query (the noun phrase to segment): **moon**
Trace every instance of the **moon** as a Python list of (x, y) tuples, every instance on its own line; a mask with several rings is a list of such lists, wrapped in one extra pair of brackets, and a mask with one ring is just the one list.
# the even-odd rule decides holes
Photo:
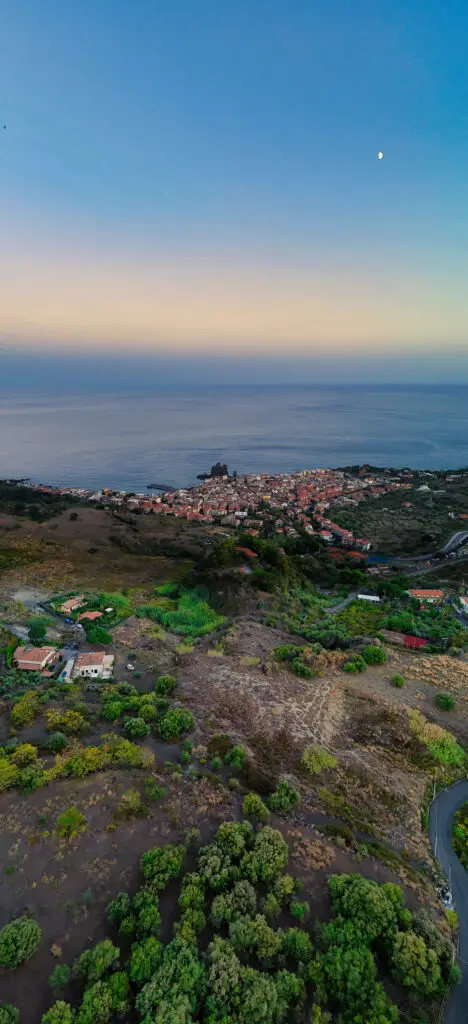
[(378, 154), (378, 159), (381, 160), (383, 159), (383, 152), (380, 151)]

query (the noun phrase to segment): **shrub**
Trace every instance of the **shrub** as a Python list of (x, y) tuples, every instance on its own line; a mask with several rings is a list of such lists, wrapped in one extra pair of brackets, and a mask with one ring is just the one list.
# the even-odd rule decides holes
[(310, 775), (314, 775), (319, 773), (324, 770), (336, 768), (337, 762), (336, 758), (325, 749), (317, 745), (311, 744), (304, 751), (301, 760), (302, 765), (306, 768)]
[(46, 714), (47, 730), (60, 730), (68, 734), (76, 734), (83, 730), (85, 723), (85, 717), (79, 712), (71, 710), (47, 710)]
[(18, 783), (20, 775), (19, 769), (7, 758), (0, 755), (0, 793), (12, 787)]
[(158, 726), (158, 730), (161, 737), (167, 741), (176, 741), (179, 737), (193, 728), (194, 724), (194, 717), (192, 713), (186, 709), (182, 708), (174, 708), (167, 711), (160, 720)]
[(23, 766), (32, 764), (37, 758), (38, 753), (37, 749), (34, 745), (27, 743), (18, 745), (11, 756), (12, 762), (18, 766)]
[(452, 841), (454, 850), (464, 866), (468, 871), (468, 802), (464, 802), (457, 811), (454, 818)]
[(242, 808), (244, 815), (251, 817), (259, 821), (265, 822), (268, 820), (269, 814), (268, 809), (259, 796), (255, 793), (249, 793), (244, 797)]
[(293, 785), (286, 780), (281, 780), (278, 784), (276, 790), (269, 799), (269, 808), (275, 812), (285, 812), (295, 807), (300, 803), (301, 799), (300, 795)]
[(366, 669), (366, 663), (363, 657), (356, 654), (348, 661), (343, 665), (343, 670), (348, 673), (363, 673)]
[(229, 923), (240, 918), (244, 919), (253, 917), (256, 912), (257, 906), (257, 898), (255, 890), (251, 884), (245, 880), (236, 883), (231, 891), (227, 893), (223, 893), (215, 897), (212, 903), (211, 912), (211, 917), (217, 928), (224, 921)]
[(141, 796), (137, 789), (132, 787), (123, 793), (120, 801), (115, 813), (115, 817), (125, 818), (129, 818), (141, 815), (144, 811)]
[(281, 661), (288, 661), (295, 657), (300, 657), (304, 649), (303, 647), (292, 644), (284, 644), (277, 647), (273, 650), (273, 655), (276, 660)]
[(175, 677), (170, 674), (159, 677), (155, 684), (155, 690), (158, 695), (163, 696), (171, 695), (175, 689), (177, 684)]
[(234, 771), (241, 771), (244, 766), (246, 755), (245, 749), (240, 745), (235, 745), (224, 755), (224, 761), (231, 766)]
[(315, 674), (312, 669), (308, 666), (299, 658), (293, 658), (290, 664), (291, 671), (295, 674), (301, 677), (308, 678), (312, 678)]
[(156, 889), (163, 890), (170, 880), (179, 876), (181, 871), (185, 856), (186, 851), (184, 845), (174, 846), (170, 843), (162, 847), (156, 847), (144, 853), (141, 859), (141, 865), (144, 876)]
[(57, 964), (48, 979), (48, 984), (53, 988), (60, 988), (68, 984), (70, 980), (71, 972), (70, 967), (66, 964)]
[(143, 718), (138, 717), (132, 718), (126, 717), (124, 720), (124, 732), (128, 738), (140, 738), (148, 736), (151, 732), (151, 728)]
[(147, 778), (144, 783), (144, 792), (147, 799), (154, 801), (161, 799), (165, 796), (166, 790), (159, 782), (152, 778)]
[(405, 908), (403, 894), (400, 887), (391, 883), (380, 885), (359, 875), (333, 875), (327, 881), (334, 911), (342, 917), (350, 920), (354, 927), (365, 941), (373, 941), (379, 938), (388, 945), (392, 940), (399, 926), (408, 925), (411, 920), (409, 913)]
[(398, 688), (402, 688), (405, 684), (405, 680), (404, 676), (398, 673), (397, 673), (392, 676), (391, 681), (391, 682), (394, 686)]
[(308, 902), (304, 901), (304, 902), (295, 901), (290, 904), (290, 909), (292, 916), (301, 921), (303, 920), (305, 916), (309, 913), (310, 907)]
[(10, 717), (10, 721), (15, 728), (21, 728), (32, 723), (39, 712), (41, 707), (40, 700), (38, 693), (34, 691), (28, 691), (17, 701), (13, 707)]
[(447, 711), (450, 711), (454, 709), (456, 704), (456, 701), (452, 695), (445, 693), (437, 693), (435, 700), (436, 706), (440, 709)]
[(47, 747), (51, 752), (58, 753), (62, 751), (68, 744), (68, 740), (66, 736), (63, 732), (54, 732), (49, 738), (47, 742)]
[(419, 741), (425, 745), (434, 759), (441, 764), (459, 766), (463, 765), (465, 761), (465, 753), (450, 733), (434, 723), (429, 723), (418, 709), (409, 712), (410, 729)]
[(86, 830), (87, 825), (85, 816), (73, 805), (58, 817), (54, 832), (60, 837), (68, 840), (76, 837), (82, 832)]
[(75, 1017), (75, 1012), (69, 1003), (59, 1000), (41, 1017), (41, 1024), (73, 1024)]
[(40, 927), (35, 920), (26, 916), (21, 916), (3, 927), (0, 931), (0, 967), (15, 969), (32, 957), (38, 948), (42, 934)]
[(104, 628), (100, 626), (92, 625), (87, 629), (87, 638), (90, 643), (108, 645), (112, 644), (112, 635)]
[(147, 722), (155, 721), (158, 716), (157, 710), (153, 703), (140, 703), (139, 713), (139, 717), (143, 719), (146, 723)]
[(105, 702), (102, 712), (103, 717), (106, 721), (117, 722), (124, 708), (124, 702), (120, 700), (112, 700)]
[(387, 655), (385, 649), (382, 647), (374, 645), (367, 645), (362, 652), (362, 656), (367, 665), (373, 665), (384, 664), (387, 660)]

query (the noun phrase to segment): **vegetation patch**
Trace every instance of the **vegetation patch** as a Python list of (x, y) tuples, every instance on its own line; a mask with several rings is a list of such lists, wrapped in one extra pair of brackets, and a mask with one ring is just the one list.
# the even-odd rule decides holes
[[(70, 977), (80, 1001), (77, 1011), (63, 997), (43, 1015), (41, 1024), (92, 1024), (109, 1024), (117, 1015), (147, 1022), (189, 1024), (194, 1020), (235, 1024), (278, 1024), (306, 1019), (317, 1024), (335, 1019), (347, 1024), (362, 1021), (396, 1024), (399, 1012), (378, 978), (393, 978), (412, 1006), (423, 1016), (448, 985), (458, 979), (451, 962), (451, 944), (421, 910), (412, 915), (397, 884), (379, 885), (358, 875), (331, 875), (328, 882), (331, 919), (326, 925), (315, 922), (313, 933), (304, 925), (312, 910), (308, 901), (295, 898), (295, 880), (287, 874), (288, 848), (280, 832), (266, 826), (257, 831), (247, 822), (226, 822), (218, 827), (214, 841), (198, 850), (193, 871), (185, 871), (186, 847), (169, 845), (150, 850), (141, 857), (142, 885), (133, 897), (122, 891), (107, 905), (107, 916), (114, 938), (106, 938), (84, 951), (72, 964), (71, 974), (63, 971), (53, 980), (68, 993)], [(179, 915), (173, 926), (173, 937), (162, 943), (160, 895), (169, 885), (177, 886)], [(275, 921), (281, 915), (281, 928)]]
[(456, 813), (454, 819), (452, 840), (453, 838), (453, 847), (464, 867), (468, 870), (468, 800), (459, 809)]

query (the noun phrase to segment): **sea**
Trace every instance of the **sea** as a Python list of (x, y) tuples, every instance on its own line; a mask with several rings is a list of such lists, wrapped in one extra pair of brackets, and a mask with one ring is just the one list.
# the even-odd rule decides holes
[(468, 466), (468, 386), (409, 386), (393, 385), (292, 386), (286, 385), (212, 386), (145, 391), (133, 390), (102, 394), (89, 391), (67, 393), (23, 392), (0, 394), (0, 478), (25, 477), (44, 484), (145, 491), (148, 484), (189, 487), (219, 459), (238, 473), (285, 473), (313, 467), (334, 467), (366, 463), (376, 466), (413, 467), (427, 470)]

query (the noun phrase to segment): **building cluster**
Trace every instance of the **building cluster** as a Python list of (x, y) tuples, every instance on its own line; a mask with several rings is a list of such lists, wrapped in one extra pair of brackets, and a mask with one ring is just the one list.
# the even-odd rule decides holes
[[(265, 519), (274, 520), (274, 529), (279, 534), (296, 535), (298, 524), (309, 533), (315, 533), (327, 542), (334, 542), (362, 553), (370, 550), (369, 540), (354, 537), (352, 532), (341, 527), (324, 515), (329, 508), (354, 506), (366, 499), (380, 496), (393, 490), (412, 487), (411, 474), (394, 477), (361, 473), (357, 476), (344, 471), (329, 469), (311, 469), (288, 474), (251, 474), (234, 477), (222, 476), (213, 477), (196, 486), (166, 492), (162, 494), (137, 494), (107, 489), (91, 492), (81, 488), (55, 488), (53, 493), (68, 494), (108, 506), (123, 506), (130, 511), (158, 514), (205, 523), (221, 522), (231, 526), (240, 525), (254, 533), (263, 526)], [(52, 490), (34, 485), (37, 489)]]
[[(68, 658), (59, 674), (61, 680), (84, 677), (108, 679), (112, 677), (115, 656), (102, 651), (90, 651)], [(55, 647), (49, 646), (36, 647), (32, 646), (19, 646), (14, 653), (13, 660), (14, 665), (18, 670), (39, 672), (45, 676), (53, 676), (57, 670), (57, 665), (64, 659), (64, 652)]]

